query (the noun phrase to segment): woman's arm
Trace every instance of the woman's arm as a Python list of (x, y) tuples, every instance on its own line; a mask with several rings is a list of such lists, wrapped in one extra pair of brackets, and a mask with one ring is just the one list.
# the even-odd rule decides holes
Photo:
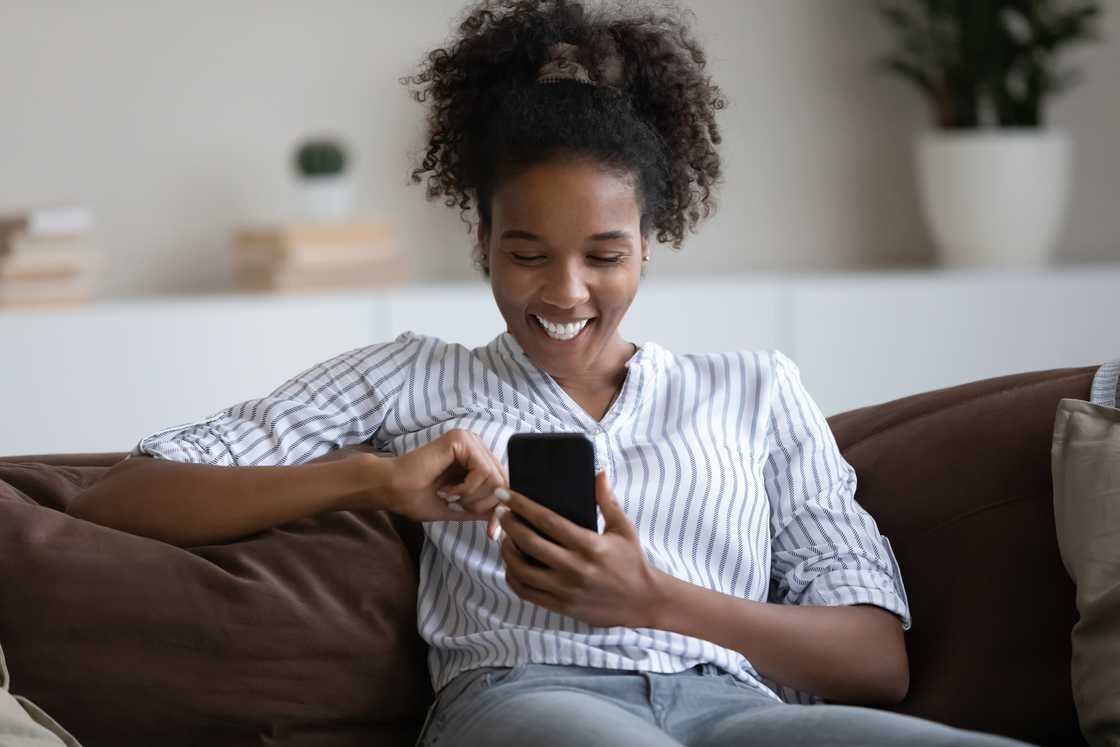
[[(898, 703), (908, 690), (908, 665), (900, 621), (892, 613), (875, 606), (794, 605), (747, 600), (691, 584), (658, 570), (647, 561), (634, 526), (615, 499), (603, 473), (597, 477), (596, 495), (605, 523), (602, 535), (587, 530), (513, 491), (498, 491), (510, 510), (553, 540), (548, 540), (500, 508), (503, 533), (501, 555), (506, 565), (506, 581), (522, 599), (600, 627), (624, 626), (663, 629), (698, 638), (741, 652), (761, 674), (780, 683), (836, 701), (870, 704)], [(545, 567), (528, 563), (526, 555), (538, 559)]]
[(900, 703), (909, 688), (909, 672), (902, 627), (898, 618), (892, 613), (871, 605), (837, 606), (789, 605), (754, 601), (720, 593), (658, 572), (657, 590), (650, 601), (650, 627), (699, 638), (742, 653), (763, 676), (834, 701), (875, 705)]
[(130, 458), (114, 466), (104, 477), (78, 496), (68, 507), (68, 514), (105, 526), (183, 546), (193, 546), (229, 540), (298, 519), (363, 503), (366, 508), (380, 508), (379, 502), (388, 499), (387, 483), (390, 460), (372, 455), (349, 452), (343, 455), (332, 452), (333, 459), (288, 466), (230, 467), (183, 463), (143, 456)]
[[(185, 547), (230, 540), (299, 519), (334, 510), (390, 510), (414, 521), (448, 521), (481, 520), (491, 517), (494, 489), (509, 484), (504, 469), (478, 436), (462, 429), (454, 429), (425, 445), (399, 457), (376, 456), (369, 447), (348, 447), (332, 451), (304, 465), (243, 467), (183, 463), (148, 457), (133, 457), (115, 465), (104, 477), (81, 494), (68, 506), (68, 514), (106, 526)], [(460, 496), (457, 505), (451, 505), (437, 494), (444, 489)]]

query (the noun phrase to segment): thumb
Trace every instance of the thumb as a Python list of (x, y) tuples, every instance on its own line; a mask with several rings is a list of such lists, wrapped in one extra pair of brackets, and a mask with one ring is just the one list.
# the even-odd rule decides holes
[(635, 528), (617, 500), (608, 482), (605, 471), (600, 471), (596, 476), (596, 499), (604, 519), (607, 531), (614, 531), (630, 537), (636, 537)]

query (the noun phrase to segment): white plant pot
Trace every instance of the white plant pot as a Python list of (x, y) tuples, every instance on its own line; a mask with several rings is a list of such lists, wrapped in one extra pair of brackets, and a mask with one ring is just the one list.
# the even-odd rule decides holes
[(1072, 166), (1072, 141), (1066, 132), (1024, 128), (960, 132), (929, 132), (919, 137), (917, 150), (920, 193), (925, 217), (943, 264), (954, 267), (1035, 267), (1050, 264), (1067, 214)]
[(299, 179), (297, 187), (300, 194), (301, 210), (305, 219), (315, 222), (334, 222), (347, 219), (351, 214), (353, 203), (353, 185), (346, 176), (319, 176)]

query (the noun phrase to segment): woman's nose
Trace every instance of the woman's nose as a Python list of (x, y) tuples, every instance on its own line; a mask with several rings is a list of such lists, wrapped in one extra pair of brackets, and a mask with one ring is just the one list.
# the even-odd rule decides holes
[(573, 308), (589, 300), (589, 292), (586, 280), (578, 268), (565, 263), (556, 263), (555, 267), (550, 271), (541, 292), (541, 300), (548, 305), (564, 309)]

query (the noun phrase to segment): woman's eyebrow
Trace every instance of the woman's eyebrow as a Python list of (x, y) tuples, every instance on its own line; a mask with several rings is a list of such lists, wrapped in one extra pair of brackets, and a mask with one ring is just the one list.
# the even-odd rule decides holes
[[(594, 234), (589, 237), (589, 241), (627, 240), (631, 238), (630, 232), (623, 230), (618, 229)], [(542, 241), (543, 239), (537, 235), (527, 231), (516, 229), (510, 229), (502, 232), (500, 239), (519, 239), (533, 241)]]
[(526, 231), (515, 229), (510, 229), (503, 232), (500, 237), (502, 239), (520, 239), (532, 241), (542, 241), (541, 237)]
[[(631, 234), (627, 231), (617, 230), (617, 227), (615, 231), (605, 231), (598, 233), (594, 233), (587, 237), (587, 241), (616, 241), (620, 240), (629, 241)], [(528, 231), (521, 231), (520, 228), (510, 228), (510, 230), (504, 231), (502, 233), (501, 239), (520, 239), (526, 241), (544, 241), (541, 237)]]
[(631, 234), (627, 231), (623, 230), (613, 230), (594, 234), (589, 238), (593, 241), (628, 240), (631, 238)]

